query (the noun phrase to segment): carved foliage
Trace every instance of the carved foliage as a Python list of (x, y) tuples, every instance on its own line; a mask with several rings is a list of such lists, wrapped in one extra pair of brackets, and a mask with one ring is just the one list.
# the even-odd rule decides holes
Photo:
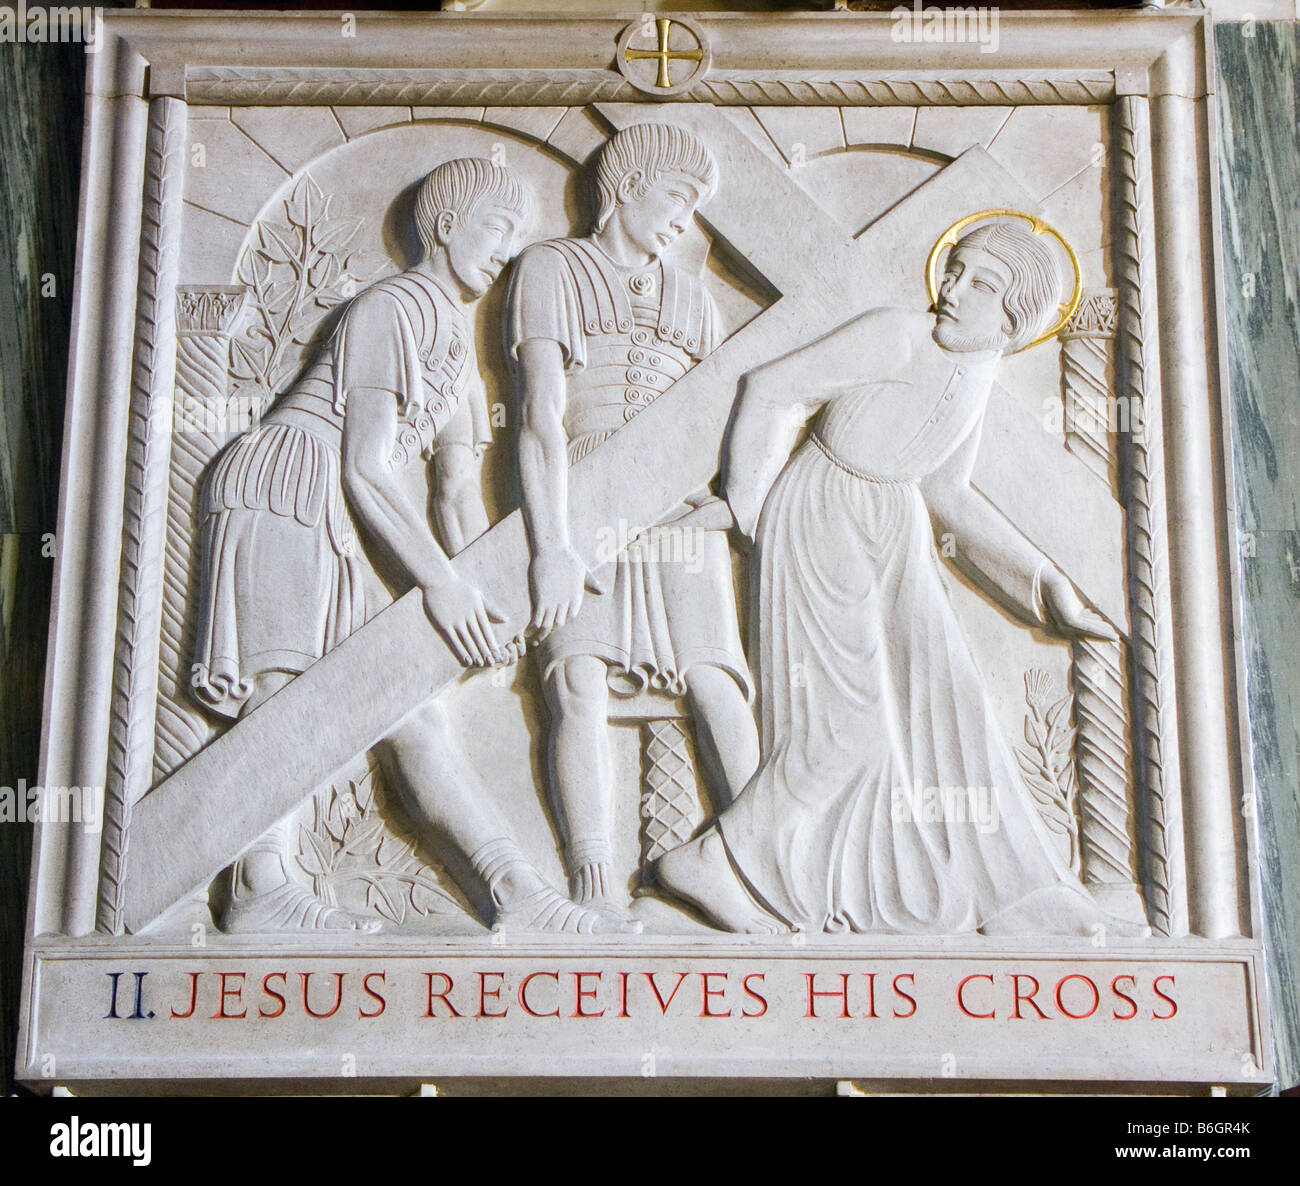
[(352, 247), (362, 222), (357, 218), (329, 214), (330, 200), (308, 173), (303, 175), (284, 204), (284, 221), (265, 219), (257, 223), (256, 238), (240, 259), (237, 278), (251, 290), (253, 309), (244, 333), (232, 342), (231, 367), (234, 394), (249, 401), (251, 406), (262, 408), (292, 380), (303, 365), (306, 349), (329, 309), (350, 297), (376, 275), (380, 265)]
[(1029, 748), (1017, 747), (1016, 754), (1028, 788), (1044, 821), (1051, 832), (1064, 838), (1071, 868), (1077, 873), (1080, 867), (1080, 854), (1077, 803), (1077, 784), (1072, 756), (1075, 734), (1069, 718), (1072, 699), (1069, 695), (1053, 701), (1054, 684), (1050, 674), (1040, 669), (1033, 669), (1025, 674), (1026, 698), (1030, 710), (1025, 719), (1025, 737)]
[(344, 778), (314, 798), (312, 827), (300, 826), (298, 863), (312, 879), (314, 893), (331, 904), (353, 907), (356, 897), (390, 923), (401, 925), (411, 912), (419, 916), (462, 913), (462, 908), (440, 883), (436, 874), (417, 856), (412, 836), (390, 830), (379, 810), (376, 794), (380, 773), (369, 761), (356, 778)]

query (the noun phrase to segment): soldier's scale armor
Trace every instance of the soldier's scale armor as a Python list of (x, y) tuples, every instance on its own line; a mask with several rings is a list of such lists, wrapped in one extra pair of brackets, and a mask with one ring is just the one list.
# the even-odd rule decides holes
[[(516, 358), (519, 344), (535, 339), (557, 342), (565, 358), (565, 424), (569, 465), (579, 461), (649, 406), (716, 346), (722, 335), (716, 308), (702, 280), (660, 260), (639, 267), (616, 264), (590, 239), (561, 239), (531, 245), (517, 263), (508, 304), (508, 342)], [(549, 632), (538, 646), (545, 679), (560, 662), (575, 656), (597, 656), (609, 666), (609, 686), (616, 696), (631, 696), (648, 687), (677, 697), (686, 693), (688, 672), (695, 666), (712, 666), (729, 672), (748, 698), (753, 690), (739, 635), (726, 533), (704, 532), (698, 566), (675, 563), (638, 548), (617, 555), (613, 583), (604, 596), (586, 598), (577, 616)]]
[(534, 250), (553, 250), (561, 254), (575, 283), (586, 344), (586, 365), (568, 374), (565, 422), (571, 464), (586, 455), (661, 395), (716, 345), (718, 319), (712, 300), (700, 279), (659, 261), (644, 267), (618, 266), (588, 240), (557, 240), (538, 245)]
[[(465, 320), (451, 300), (431, 281), (404, 273), (383, 280), (366, 291), (367, 300), (384, 293), (396, 303), (403, 321), (403, 334), (410, 333), (420, 374), (408, 376), (407, 390), (414, 394), (402, 401), (390, 465), (397, 470), (417, 456), (431, 458), (436, 439), (454, 415), (475, 372), (472, 347)], [(337, 362), (345, 348), (366, 349), (366, 342), (349, 342), (346, 317), (330, 347), (266, 416), (267, 421), (296, 425), (340, 447), (346, 394), (342, 387)]]

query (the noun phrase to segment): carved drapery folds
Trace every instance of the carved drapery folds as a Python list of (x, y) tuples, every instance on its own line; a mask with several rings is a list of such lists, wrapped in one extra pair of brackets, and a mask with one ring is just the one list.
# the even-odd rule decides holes
[[(1155, 930), (1173, 936), (1186, 930), (1170, 671), (1169, 598), (1161, 457), (1144, 430), (1160, 420), (1152, 264), (1154, 248), (1147, 99), (1122, 95), (1114, 105), (1117, 288), (1089, 291), (1060, 336), (1066, 446), (1108, 489), (1118, 487), (1128, 513), (1127, 553), (1131, 643), (1077, 642), (1072, 655), (1078, 819), (1077, 861), (1084, 882), (1112, 912), (1135, 919), (1139, 893)], [(195, 508), (203, 470), (224, 444), (248, 425), (248, 414), (231, 396), (231, 341), (249, 297), (244, 286), (175, 287), (181, 183), (171, 175), (184, 150), (184, 103), (168, 98), (151, 104), (120, 617), (99, 926), (120, 930), (120, 881), (131, 802), (209, 743), (218, 731), (188, 695), (198, 536)], [(706, 85), (718, 103), (959, 104), (983, 102), (1094, 102), (1111, 97), (1112, 75), (1063, 81), (1020, 79), (1017, 90), (1002, 82), (834, 78), (735, 77), (715, 72)], [(696, 832), (702, 811), (685, 728), (676, 718), (643, 720), (641, 862), (649, 863)], [(190, 88), (223, 86), (247, 103), (263, 81), (234, 68), (205, 68), (190, 77)], [(385, 86), (450, 86), (451, 76), (411, 83), (412, 71), (372, 71)], [(266, 86), (308, 85), (273, 70)], [(275, 89), (258, 95), (265, 101), (288, 100)], [(521, 102), (514, 90), (497, 101)], [(338, 90), (338, 70), (325, 83)]]

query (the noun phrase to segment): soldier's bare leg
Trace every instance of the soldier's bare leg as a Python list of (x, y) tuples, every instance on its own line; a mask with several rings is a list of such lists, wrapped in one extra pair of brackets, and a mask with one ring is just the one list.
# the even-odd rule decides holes
[(550, 758), (554, 787), (566, 840), (566, 860), (571, 898), (578, 903), (589, 903), (623, 921), (629, 916), (615, 901), (612, 864), (613, 796), (609, 744), (607, 667), (603, 661), (593, 656), (574, 656), (559, 663), (546, 681), (546, 693), (551, 715)]
[(715, 814), (725, 809), (746, 786), (758, 767), (760, 752), (757, 728), (752, 711), (734, 677), (723, 669), (709, 666), (695, 666), (690, 669), (687, 679), (689, 702), (698, 740), (703, 748), (706, 761), (717, 774), (710, 782)]
[(578, 933), (628, 931), (627, 927), (597, 911), (572, 902), (551, 887), (510, 838), (505, 825), (468, 772), (468, 768), (455, 743), (445, 711), (436, 701), (430, 701), (404, 720), (386, 740), (417, 825), (447, 838), (468, 857), (472, 866), (486, 884), (496, 907), (495, 922), (498, 928)]

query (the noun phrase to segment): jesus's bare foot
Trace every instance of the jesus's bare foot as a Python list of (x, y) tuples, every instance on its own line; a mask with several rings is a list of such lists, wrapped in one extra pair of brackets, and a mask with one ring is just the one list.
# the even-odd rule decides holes
[(714, 829), (710, 829), (697, 839), (665, 854), (657, 862), (655, 868), (659, 882), (669, 892), (693, 903), (723, 929), (739, 933), (776, 934), (787, 932), (789, 928), (757, 905), (733, 872), (723, 841)]

